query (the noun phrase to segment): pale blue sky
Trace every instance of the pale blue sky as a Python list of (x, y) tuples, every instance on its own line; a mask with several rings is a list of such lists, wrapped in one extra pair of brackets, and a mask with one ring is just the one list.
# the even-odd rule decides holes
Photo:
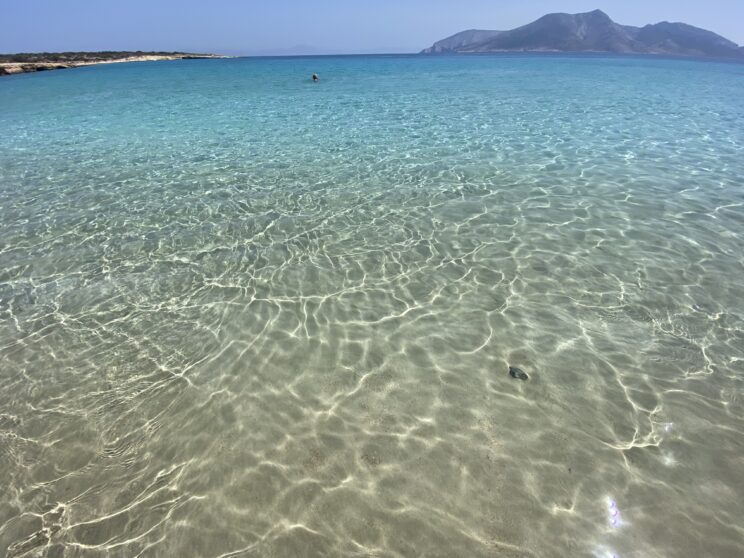
[(238, 54), (416, 52), (447, 36), (468, 28), (507, 29), (525, 24), (549, 12), (580, 12), (600, 8), (620, 24), (639, 25), (665, 20), (681, 21), (714, 31), (740, 44), (744, 44), (744, 0), (129, 0), (122, 2), (106, 0), (0, 0), (2, 27), (0, 34), (0, 52), (86, 50), (178, 50)]

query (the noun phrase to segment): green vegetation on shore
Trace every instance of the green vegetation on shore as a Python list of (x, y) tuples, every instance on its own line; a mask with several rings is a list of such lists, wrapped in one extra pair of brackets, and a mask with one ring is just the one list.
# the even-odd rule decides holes
[(47, 63), (58, 62), (62, 63), (69, 62), (89, 62), (111, 60), (144, 56), (183, 57), (212, 57), (215, 55), (205, 54), (199, 54), (179, 52), (175, 51), (171, 52), (119, 51), (100, 51), (96, 52), (72, 52), (50, 53), (46, 52), (38, 53), (28, 53), (0, 54), (0, 63)]
[(145, 61), (208, 58), (223, 58), (219, 55), (177, 52), (113, 51), (93, 52), (31, 53), (0, 54), (0, 76), (22, 73), (71, 68), (102, 63)]

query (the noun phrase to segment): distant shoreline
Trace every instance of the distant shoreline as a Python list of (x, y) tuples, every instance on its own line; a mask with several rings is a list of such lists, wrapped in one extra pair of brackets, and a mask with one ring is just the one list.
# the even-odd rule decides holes
[(24, 73), (64, 69), (93, 65), (114, 63), (192, 59), (213, 59), (230, 58), (227, 56), (212, 54), (172, 53), (149, 53), (145, 52), (115, 53), (92, 53), (53, 53), (6, 55), (0, 55), (0, 76), (14, 75)]

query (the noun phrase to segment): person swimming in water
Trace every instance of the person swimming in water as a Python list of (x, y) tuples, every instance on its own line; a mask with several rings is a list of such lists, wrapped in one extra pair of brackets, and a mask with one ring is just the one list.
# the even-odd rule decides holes
[(312, 79), (314, 82), (318, 82), (319, 80), (318, 74), (314, 73), (313, 72)]

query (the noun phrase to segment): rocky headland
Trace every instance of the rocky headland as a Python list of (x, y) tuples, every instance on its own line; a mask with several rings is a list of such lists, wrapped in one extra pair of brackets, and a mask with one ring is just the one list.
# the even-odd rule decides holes
[(225, 56), (213, 54), (201, 54), (174, 52), (109, 51), (104, 52), (76, 52), (54, 53), (24, 53), (0, 55), (0, 75), (11, 75), (21, 73), (63, 69), (99, 64), (128, 62), (192, 59), (226, 58)]
[(618, 24), (600, 9), (591, 12), (575, 14), (558, 13), (548, 14), (527, 25), (506, 31), (473, 30), (463, 31), (437, 42), (421, 52), (428, 54), (510, 52), (581, 52), (662, 55), (744, 60), (744, 48), (731, 41), (712, 32), (683, 23), (664, 22), (637, 27)]

